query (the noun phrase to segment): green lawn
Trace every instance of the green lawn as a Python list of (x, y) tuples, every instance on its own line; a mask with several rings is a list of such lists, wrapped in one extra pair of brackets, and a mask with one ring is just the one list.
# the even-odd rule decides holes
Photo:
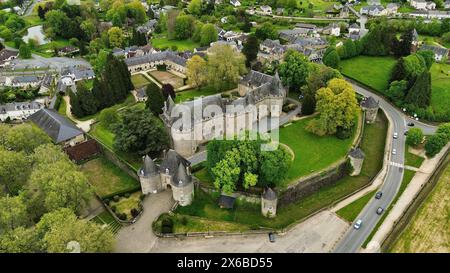
[(101, 197), (112, 195), (118, 192), (122, 192), (139, 188), (140, 186), (139, 182), (134, 179), (111, 162), (103, 157), (98, 157), (83, 164), (81, 167), (82, 172), (87, 176), (90, 183), (93, 187), (96, 193)]
[(120, 223), (116, 221), (114, 217), (106, 210), (104, 211), (92, 219), (90, 220), (101, 225), (108, 225), (108, 228), (114, 233), (112, 234), (117, 234), (121, 227)]
[(403, 179), (401, 183), (400, 188), (397, 194), (391, 204), (383, 213), (380, 220), (377, 223), (377, 224), (369, 236), (364, 243), (362, 247), (365, 248), (377, 231), (379, 227), (380, 227), (384, 220), (387, 216), (392, 208), (396, 203), (399, 198), (406, 188), (411, 181), (415, 174), (415, 172), (410, 170), (404, 170), (404, 174)]
[(392, 69), (397, 61), (392, 57), (377, 57), (363, 56), (359, 56), (350, 59), (342, 60), (341, 63), (341, 71), (344, 75), (356, 80), (380, 92), (384, 92), (388, 86), (388, 81), (390, 77)]
[[(260, 204), (253, 204), (246, 202), (237, 202), (234, 210), (230, 210), (220, 209), (217, 205), (217, 193), (210, 195), (197, 190), (193, 203), (189, 206), (177, 208), (176, 213), (182, 215), (188, 215), (200, 217), (208, 220), (225, 221), (247, 225), (252, 229), (256, 229), (260, 227), (273, 228), (283, 228), (310, 215), (311, 214), (323, 208), (331, 205), (338, 200), (367, 184), (373, 176), (375, 176), (381, 167), (383, 159), (387, 127), (387, 120), (380, 112), (379, 119), (374, 124), (366, 125), (363, 140), (361, 146), (367, 157), (371, 159), (366, 161), (363, 165), (362, 175), (355, 177), (346, 177), (340, 180), (334, 185), (324, 187), (317, 192), (292, 204), (278, 208), (277, 215), (274, 219), (268, 219), (262, 216), (260, 212)], [(188, 231), (197, 231), (195, 228)], [(219, 230), (225, 229), (225, 227), (221, 227)], [(196, 175), (199, 176), (197, 171)]]
[[(130, 93), (124, 101), (120, 103), (114, 105), (108, 108), (109, 109), (113, 109), (117, 111), (118, 111), (126, 107), (130, 107), (136, 104), (136, 102), (134, 96)], [(98, 111), (98, 112), (92, 115), (85, 116), (81, 118), (78, 118), (78, 120), (84, 121), (92, 119), (96, 120), (98, 117), (101, 111)]]
[(353, 222), (368, 202), (373, 198), (375, 191), (372, 191), (356, 200), (344, 207), (337, 211), (336, 214), (338, 215), (349, 222)]
[(176, 46), (178, 51), (192, 50), (195, 48), (200, 47), (200, 44), (193, 41), (189, 39), (190, 40), (170, 40), (166, 37), (162, 35), (161, 36), (153, 38), (152, 38), (150, 42), (152, 46), (156, 48), (161, 49), (165, 48), (172, 49), (173, 46)]
[(431, 105), (436, 112), (448, 112), (450, 104), (450, 65), (446, 64), (434, 63), (431, 69), (432, 92)]
[(419, 168), (424, 160), (424, 158), (422, 157), (409, 152), (407, 147), (405, 155), (405, 165), (414, 167)]
[(213, 95), (219, 93), (218, 91), (213, 89), (214, 88), (205, 88), (201, 89), (192, 89), (184, 91), (178, 92), (176, 93), (175, 102), (176, 103), (180, 103), (186, 101), (192, 100), (199, 97)]
[(140, 202), (141, 204), (140, 196), (142, 195), (141, 191), (137, 191), (133, 193), (128, 197), (120, 197), (120, 198), (117, 202), (115, 201), (111, 201), (109, 205), (111, 208), (115, 207), (114, 211), (118, 214), (124, 213), (127, 217), (126, 220), (131, 220), (133, 217), (130, 210), (134, 209), (139, 210)]
[(136, 74), (131, 76), (131, 80), (133, 84), (136, 89), (143, 87), (150, 84), (151, 82), (151, 81), (141, 74)]
[(316, 172), (325, 168), (345, 157), (351, 146), (354, 137), (343, 140), (339, 139), (335, 136), (323, 136), (321, 137), (306, 131), (305, 127), (313, 118), (311, 117), (294, 122), (287, 126), (280, 129), (280, 142), (289, 146), (295, 152), (295, 158), (288, 172), (287, 177), (282, 187), (287, 185), (294, 180), (300, 177)]
[(195, 172), (194, 171), (194, 176), (199, 179), (202, 183), (211, 186), (213, 186), (214, 181), (207, 169), (208, 168), (204, 167), (199, 170)]
[(61, 98), (61, 101), (58, 109), (58, 113), (62, 115), (62, 116), (66, 116), (66, 111), (67, 105), (65, 100), (63, 99), (65, 98)]

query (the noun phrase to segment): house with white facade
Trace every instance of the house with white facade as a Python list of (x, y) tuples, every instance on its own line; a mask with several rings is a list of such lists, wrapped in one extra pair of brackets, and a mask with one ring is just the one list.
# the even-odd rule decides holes
[(10, 65), (11, 61), (17, 58), (20, 52), (6, 49), (2, 49), (0, 52), (0, 67), (6, 67)]
[(41, 82), (41, 78), (37, 76), (33, 75), (26, 75), (24, 76), (10, 76), (5, 78), (5, 82), (4, 85), (8, 87), (19, 88), (35, 88), (39, 86)]
[(380, 5), (376, 5), (374, 6), (366, 6), (361, 8), (360, 10), (360, 14), (364, 15), (377, 16), (381, 15), (384, 9), (384, 7)]
[(130, 73), (135, 73), (140, 71), (144, 71), (148, 70), (157, 69), (157, 66), (162, 65), (166, 65), (167, 69), (176, 71), (185, 74), (186, 72), (186, 59), (180, 57), (177, 53), (170, 51), (162, 51), (164, 52), (159, 52), (142, 56), (137, 56), (125, 59), (126, 64)]
[(238, 7), (242, 5), (241, 4), (239, 0), (230, 0), (230, 4), (234, 6), (234, 7)]
[(33, 101), (35, 102), (18, 102), (8, 103), (1, 105), (0, 106), (0, 121), (4, 122), (9, 119), (9, 120), (13, 121), (14, 120), (22, 120), (26, 119), (31, 115), (43, 108), (44, 108), (44, 105), (38, 102)]
[(331, 23), (331, 24), (323, 29), (322, 33), (328, 35), (336, 36), (336, 37), (340, 36), (340, 26), (336, 23)]
[(264, 5), (260, 7), (261, 11), (262, 14), (267, 15), (271, 15), (272, 13), (272, 9), (271, 7), (267, 5)]
[(448, 0), (443, 3), (445, 4), (443, 4), (445, 9), (450, 9), (450, 0)]
[(420, 51), (425, 51), (423, 50), (432, 51), (434, 54), (434, 58), (436, 62), (441, 62), (448, 59), (449, 55), (449, 49), (442, 47), (430, 45), (423, 44), (419, 50)]

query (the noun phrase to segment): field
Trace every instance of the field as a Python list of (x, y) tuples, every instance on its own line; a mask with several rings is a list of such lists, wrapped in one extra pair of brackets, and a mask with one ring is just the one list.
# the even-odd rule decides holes
[(349, 222), (353, 222), (368, 202), (373, 198), (375, 191), (373, 191), (368, 193), (356, 200), (344, 207), (337, 211), (336, 214), (340, 216), (342, 218)]
[(345, 156), (349, 150), (354, 137), (343, 140), (341, 140), (334, 136), (323, 136), (321, 137), (306, 131), (305, 127), (312, 118), (306, 118), (292, 123), (289, 125), (280, 129), (280, 142), (289, 146), (295, 152), (295, 158), (289, 171), (288, 170), (287, 178), (283, 186), (285, 186), (297, 178), (316, 172), (325, 168), (336, 162)]
[(166, 37), (162, 36), (158, 37), (156, 37), (151, 39), (150, 43), (154, 48), (163, 49), (171, 49), (175, 51), (181, 51), (192, 50), (195, 48), (200, 47), (200, 44), (195, 42), (191, 40), (170, 40)]
[(405, 158), (405, 165), (414, 167), (419, 168), (420, 168), (421, 165), (425, 158), (422, 157), (414, 154), (408, 151), (408, 149), (406, 149)]
[(184, 79), (170, 72), (154, 70), (155, 71), (146, 72), (157, 81), (162, 84), (170, 84), (176, 89), (183, 86), (184, 84)]
[(416, 212), (411, 221), (394, 244), (390, 252), (434, 253), (438, 252), (442, 253), (446, 253), (450, 252), (450, 223), (449, 219), (450, 215), (450, 167), (449, 164), (443, 173), (435, 187)]
[(140, 202), (141, 191), (137, 191), (133, 193), (128, 197), (122, 197), (117, 201), (111, 201), (109, 205), (111, 208), (115, 207), (115, 213), (118, 214), (124, 213), (127, 217), (127, 220), (131, 220), (133, 217), (130, 210), (134, 209), (139, 210), (139, 208), (141, 201)]
[(121, 227), (121, 226), (110, 213), (106, 210), (104, 211), (95, 217), (90, 221), (92, 221), (101, 225), (108, 225), (108, 228), (115, 234), (117, 234)]
[(136, 90), (137, 89), (148, 85), (152, 82), (151, 81), (141, 74), (135, 74), (131, 76), (131, 80)]
[(83, 164), (81, 168), (82, 172), (87, 176), (90, 183), (94, 188), (95, 192), (101, 197), (104, 197), (116, 193), (139, 188), (139, 182), (134, 179), (117, 167), (112, 163), (103, 157), (100, 157), (89, 161)]
[(342, 69), (341, 71), (344, 75), (356, 80), (380, 92), (384, 92), (388, 86), (388, 81), (390, 77), (391, 71), (397, 61), (392, 57), (379, 57), (359, 56), (357, 57), (341, 61), (341, 65)]
[(432, 92), (431, 105), (436, 112), (440, 112), (449, 111), (450, 99), (450, 65), (444, 64), (434, 63), (431, 69), (432, 85)]
[(207, 96), (217, 94), (218, 92), (212, 88), (205, 88), (203, 89), (194, 89), (178, 92), (176, 93), (175, 102), (176, 103), (180, 103), (186, 101), (192, 100), (199, 97), (203, 96)]

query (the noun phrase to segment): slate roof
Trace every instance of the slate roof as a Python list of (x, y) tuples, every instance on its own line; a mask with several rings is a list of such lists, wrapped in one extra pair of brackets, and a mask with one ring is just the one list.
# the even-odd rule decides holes
[(277, 195), (275, 191), (274, 191), (270, 188), (266, 188), (263, 193), (263, 196), (262, 197), (267, 200), (273, 200), (277, 199)]
[(164, 52), (159, 52), (142, 56), (137, 56), (125, 59), (125, 64), (126, 62), (127, 66), (137, 65), (154, 62), (160, 61), (169, 60), (177, 64), (182, 66), (186, 66), (186, 60), (175, 53), (171, 51), (162, 51)]
[(143, 157), (143, 166), (140, 170), (140, 174), (145, 175), (143, 176), (156, 175), (158, 171), (157, 168), (157, 167), (153, 160), (147, 155)]
[(190, 166), (190, 162), (175, 151), (171, 149), (166, 153), (165, 157), (160, 165), (160, 168), (161, 172), (165, 172), (166, 169), (168, 169), (170, 175), (174, 175), (178, 169), (180, 164), (181, 164), (186, 167)]
[(352, 158), (356, 158), (363, 159), (365, 156), (364, 152), (359, 148), (352, 148), (350, 152), (349, 151), (349, 156), (354, 157)]
[(71, 139), (79, 135), (83, 134), (83, 132), (68, 120), (55, 111), (48, 109), (42, 109), (31, 115), (28, 119), (30, 120), (43, 130), (56, 143), (60, 143)]
[(377, 108), (379, 105), (379, 103), (371, 96), (361, 102), (361, 106), (365, 108)]
[(18, 51), (14, 51), (6, 49), (2, 49), (0, 52), (0, 62), (2, 62), (6, 60), (11, 57), (17, 57), (19, 53)]
[(433, 52), (438, 55), (444, 56), (448, 55), (449, 49), (442, 47), (435, 46), (431, 45), (424, 44), (419, 50), (420, 51), (429, 50)]
[(219, 207), (227, 209), (231, 209), (235, 206), (234, 205), (236, 198), (231, 196), (223, 195), (222, 194), (219, 198), (218, 203)]
[(14, 83), (34, 83), (39, 82), (39, 78), (37, 76), (31, 75), (29, 76), (15, 76), (12, 81)]
[(14, 111), (25, 110), (39, 109), (43, 108), (43, 105), (41, 103), (37, 102), (11, 102), (13, 103), (8, 103), (1, 105), (0, 106), (0, 114), (5, 114), (8, 112)]
[(192, 177), (186, 173), (186, 166), (180, 162), (179, 166), (178, 164), (178, 169), (176, 175), (175, 174), (172, 178), (171, 184), (176, 187), (185, 187), (191, 183), (192, 183)]

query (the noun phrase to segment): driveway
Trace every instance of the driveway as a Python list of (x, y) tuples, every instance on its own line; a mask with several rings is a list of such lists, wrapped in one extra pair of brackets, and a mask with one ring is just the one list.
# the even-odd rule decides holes
[(170, 210), (174, 203), (171, 191), (164, 191), (164, 192), (149, 195), (144, 199), (143, 204), (144, 209), (143, 213), (136, 223), (122, 228), (119, 232), (116, 238), (116, 245), (115, 252), (130, 253), (141, 253), (150, 251), (158, 238), (154, 234), (152, 231), (152, 223), (159, 215)]
[(330, 252), (339, 239), (345, 232), (349, 224), (329, 211), (324, 211), (316, 215), (297, 225), (283, 236), (277, 236), (275, 243), (269, 243), (267, 235), (228, 236), (209, 238), (200, 237), (180, 239), (158, 238), (155, 245), (151, 248), (150, 252), (157, 253), (177, 252), (192, 253), (204, 252), (213, 253), (237, 252), (254, 253), (270, 253), (274, 252), (285, 253), (324, 252)]

